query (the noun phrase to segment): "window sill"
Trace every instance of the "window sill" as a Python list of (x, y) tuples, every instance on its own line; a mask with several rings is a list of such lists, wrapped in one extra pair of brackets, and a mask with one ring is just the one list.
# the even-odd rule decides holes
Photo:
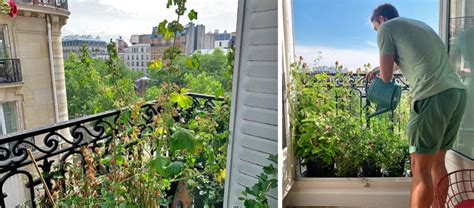
[(21, 87), (25, 84), (24, 83), (22, 80), (21, 82), (7, 83), (0, 83), (0, 89), (8, 88), (12, 88)]

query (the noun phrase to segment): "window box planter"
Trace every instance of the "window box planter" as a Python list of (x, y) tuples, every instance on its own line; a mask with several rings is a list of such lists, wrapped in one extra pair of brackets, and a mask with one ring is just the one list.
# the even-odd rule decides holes
[(393, 207), (408, 207), (410, 194), (411, 182), (411, 177), (390, 177), (368, 178), (344, 178), (297, 178), (294, 183), (291, 190), (285, 198), (284, 202), (285, 206), (299, 206), (324, 207), (328, 206), (333, 207)]

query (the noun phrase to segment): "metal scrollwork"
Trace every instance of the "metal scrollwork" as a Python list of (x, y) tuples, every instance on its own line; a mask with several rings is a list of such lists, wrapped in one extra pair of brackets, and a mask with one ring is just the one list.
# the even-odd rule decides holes
[[(116, 131), (118, 126), (120, 117), (127, 109), (109, 111), (68, 121), (48, 126), (3, 136), (0, 137), (0, 206), (5, 208), (8, 195), (4, 191), (6, 190), (4, 186), (7, 180), (16, 175), (25, 175), (27, 179), (24, 185), (29, 191), (31, 206), (36, 207), (34, 197), (36, 197), (34, 187), (42, 185), (38, 177), (32, 177), (37, 175), (36, 172), (30, 173), (28, 168), (32, 163), (27, 153), (27, 149), (32, 149), (36, 161), (43, 163), (38, 165), (44, 173), (47, 185), (51, 188), (53, 180), (51, 172), (53, 165), (57, 163), (62, 164), (73, 157), (84, 165), (84, 156), (81, 150), (82, 146), (91, 149), (98, 147), (101, 142), (106, 142), (110, 141), (112, 137), (111, 132)], [(223, 99), (201, 94), (187, 93), (193, 100), (192, 109), (211, 110), (215, 105), (214, 100), (223, 101)], [(149, 103), (142, 106), (143, 118), (146, 124), (140, 127), (141, 133), (147, 129), (153, 130), (152, 124), (154, 118), (159, 112), (161, 108), (158, 103)], [(66, 174), (63, 169), (61, 174)]]

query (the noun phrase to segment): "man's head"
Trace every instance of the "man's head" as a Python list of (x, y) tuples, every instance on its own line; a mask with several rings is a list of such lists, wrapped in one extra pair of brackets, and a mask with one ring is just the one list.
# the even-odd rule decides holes
[(399, 14), (397, 10), (393, 5), (387, 3), (379, 6), (375, 9), (374, 10), (370, 20), (374, 27), (374, 31), (375, 29), (377, 31), (381, 24), (384, 23), (384, 22), (394, 18), (399, 17)]

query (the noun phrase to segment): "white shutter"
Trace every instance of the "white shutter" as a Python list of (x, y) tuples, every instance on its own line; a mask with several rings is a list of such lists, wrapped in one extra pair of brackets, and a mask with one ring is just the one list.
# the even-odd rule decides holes
[[(278, 43), (278, 5), (277, 0), (239, 0), (237, 32), (236, 41), (236, 54), (233, 81), (232, 110), (231, 114), (230, 129), (227, 163), (227, 176), (225, 190), (224, 207), (238, 207), (243, 205), (238, 199), (245, 186), (251, 186), (257, 182), (257, 176), (262, 172), (262, 168), (270, 163), (267, 159), (270, 154), (277, 154), (278, 150)], [(277, 207), (277, 189), (268, 193), (270, 207)]]

